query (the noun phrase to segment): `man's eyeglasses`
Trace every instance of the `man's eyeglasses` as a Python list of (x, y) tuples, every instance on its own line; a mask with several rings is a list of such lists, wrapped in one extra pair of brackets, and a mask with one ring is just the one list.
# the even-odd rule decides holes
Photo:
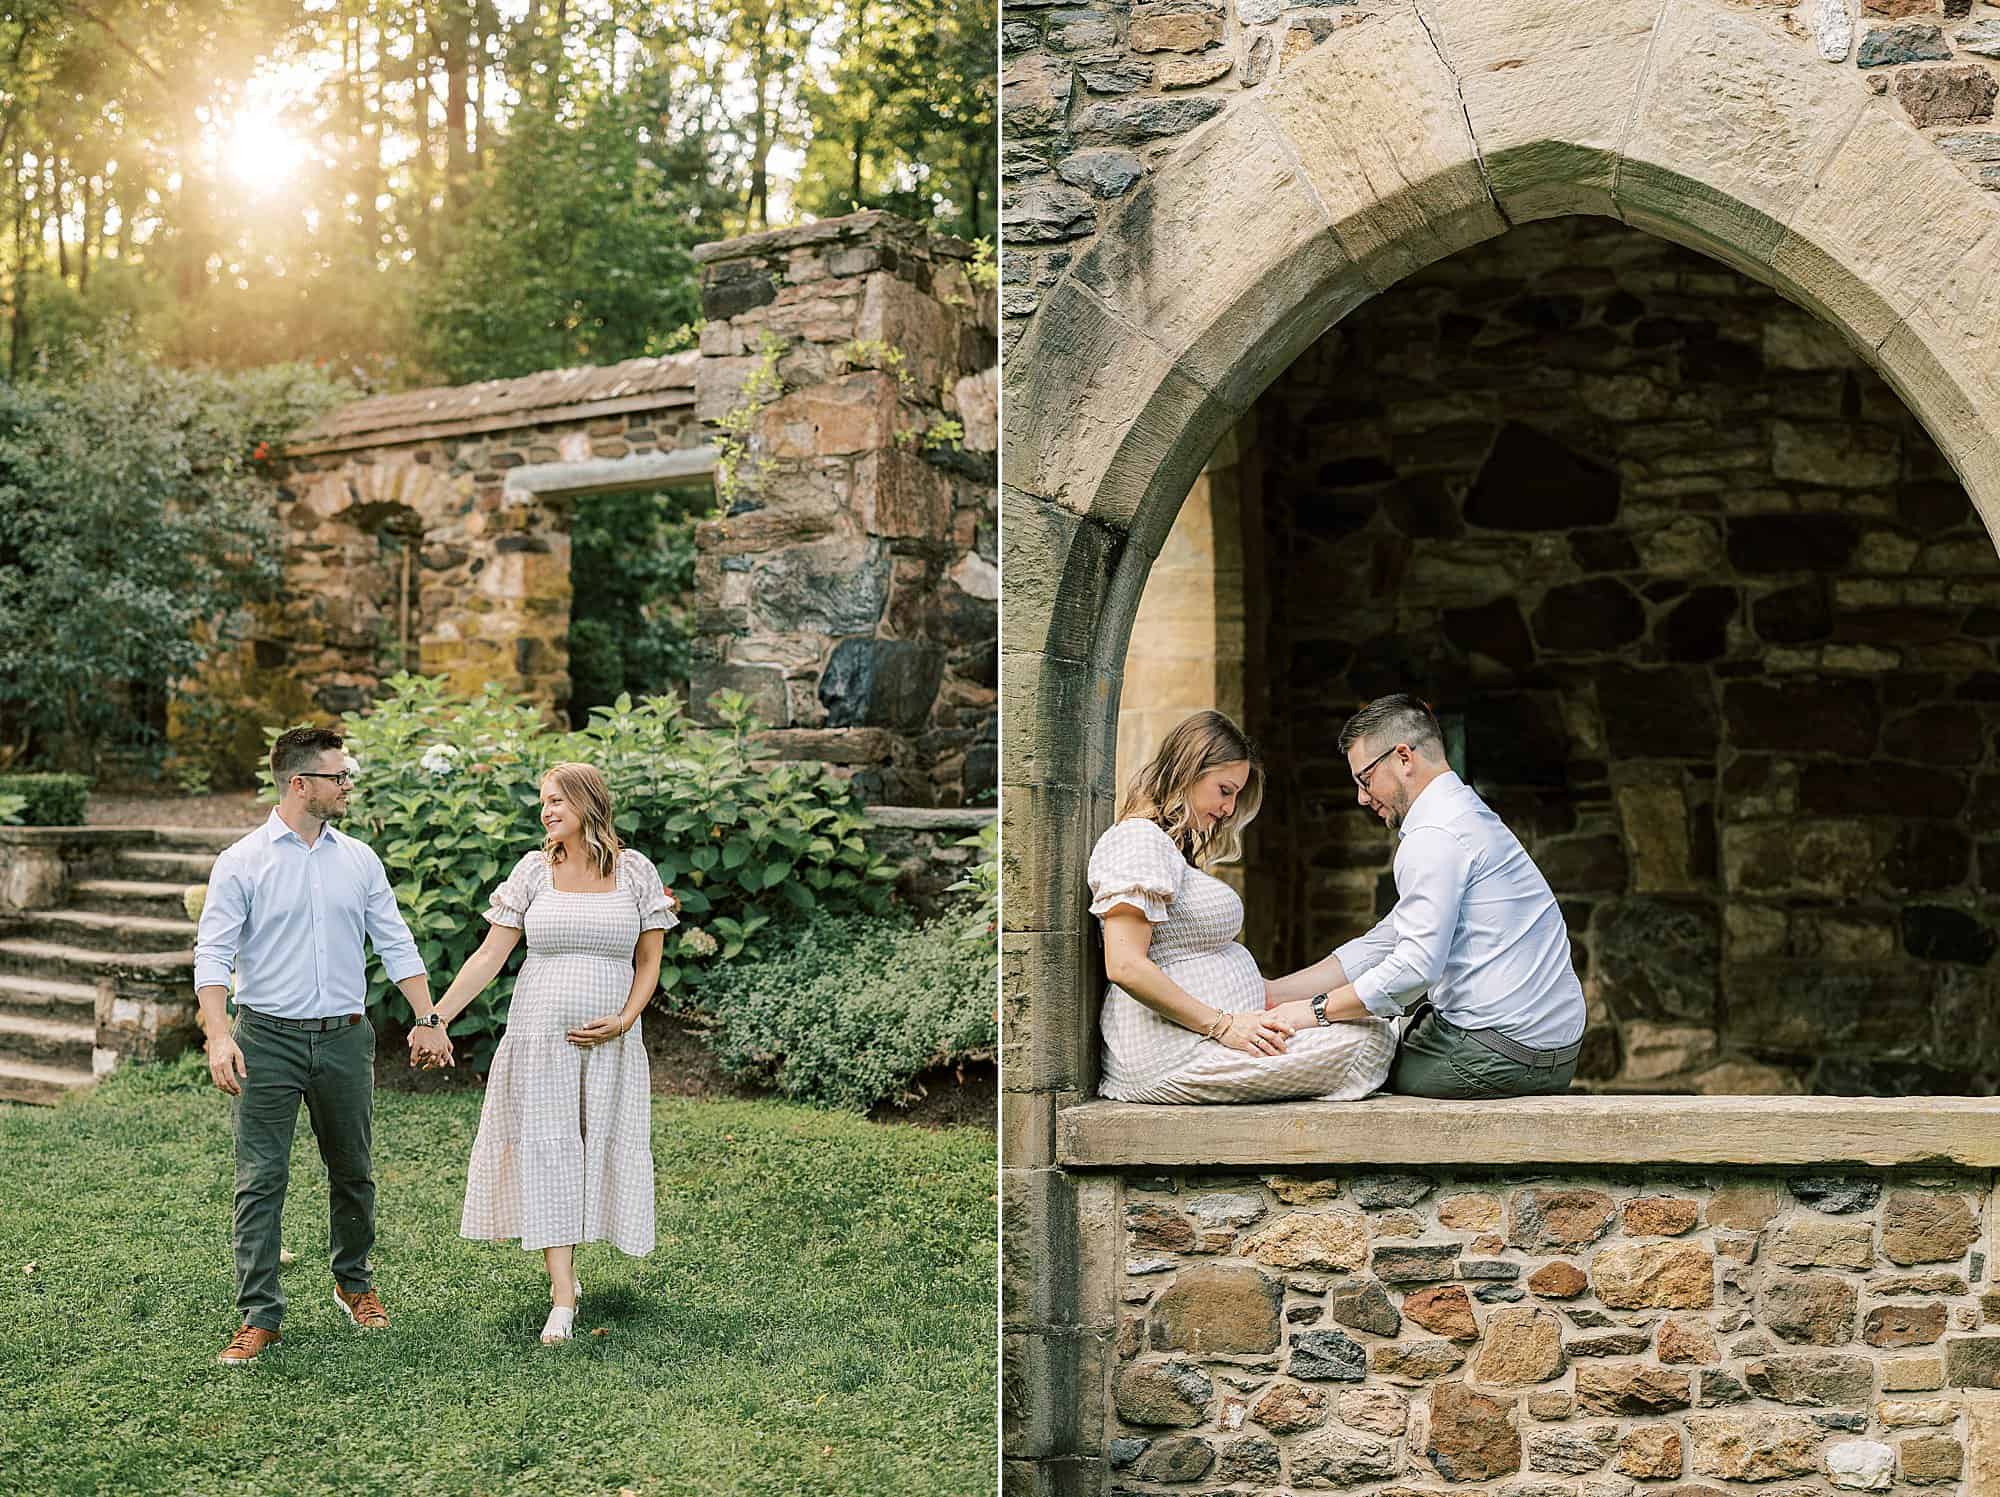
[(1369, 792), (1369, 780), (1375, 767), (1392, 754), (1407, 745), (1395, 744), (1383, 752), (1352, 776), (1355, 784), (1364, 792)]
[(303, 777), (324, 778), (332, 780), (341, 788), (347, 788), (354, 783), (355, 775), (350, 771), (344, 771), (336, 773), (296, 771), (297, 775)]

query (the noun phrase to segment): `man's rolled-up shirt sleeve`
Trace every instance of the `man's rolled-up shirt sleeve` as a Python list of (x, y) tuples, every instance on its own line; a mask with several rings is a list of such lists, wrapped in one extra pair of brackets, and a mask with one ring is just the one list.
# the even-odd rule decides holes
[(1409, 1003), (1435, 985), (1443, 974), (1471, 869), (1471, 852), (1444, 828), (1424, 827), (1408, 832), (1397, 852), (1395, 868), (1399, 899), (1387, 918), (1362, 941), (1371, 941), (1387, 926), (1393, 933), (1393, 944), (1388, 954), (1353, 981), (1357, 998), (1370, 1012), (1385, 1018), (1401, 1015)]
[(370, 857), (371, 871), (365, 905), (366, 932), (391, 982), (398, 983), (410, 977), (424, 974), (426, 969), (413, 937), (403, 917), (379, 859)]
[(1367, 932), (1336, 947), (1331, 954), (1337, 959), (1347, 984), (1355, 984), (1361, 975), (1379, 966), (1393, 951), (1397, 938), (1392, 914), (1386, 916)]
[(220, 859), (212, 869), (198, 926), (194, 957), (193, 982), (197, 992), (206, 987), (228, 987), (237, 956), (241, 935), (250, 908), (246, 882), (228, 859)]

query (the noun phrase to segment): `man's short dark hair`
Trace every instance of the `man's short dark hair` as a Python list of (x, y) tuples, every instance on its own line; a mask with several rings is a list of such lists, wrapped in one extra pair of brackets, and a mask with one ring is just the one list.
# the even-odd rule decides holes
[(1379, 744), (1391, 742), (1408, 744), (1412, 750), (1424, 752), (1426, 757), (1441, 761), (1445, 758), (1442, 733), (1428, 704), (1410, 694), (1398, 693), (1382, 697), (1368, 703), (1346, 721), (1337, 740), (1344, 755), (1355, 742), (1367, 739)]
[(330, 729), (315, 727), (296, 727), (283, 732), (272, 745), (270, 760), (276, 790), (282, 795), (292, 775), (314, 768), (320, 755), (329, 750), (341, 750), (344, 746), (344, 738)]

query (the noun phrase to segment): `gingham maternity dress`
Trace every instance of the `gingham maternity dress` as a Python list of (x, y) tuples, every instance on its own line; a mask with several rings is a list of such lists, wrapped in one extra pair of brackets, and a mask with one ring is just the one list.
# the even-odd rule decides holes
[[(1280, 1056), (1254, 1055), (1235, 1050), (1163, 1017), (1115, 984), (1107, 984), (1100, 1020), (1103, 1049), (1102, 1096), (1120, 1100), (1157, 1103), (1259, 1102), (1306, 1097), (1351, 1101), (1371, 1094), (1385, 1082), (1396, 1049), (1397, 1021), (1373, 1019), (1300, 1029)], [(1092, 914), (1102, 917), (1119, 904), (1139, 909), (1153, 925), (1149, 958), (1183, 990), (1213, 1007), (1231, 1012), (1261, 1011), (1265, 1007), (1263, 977), (1252, 955), (1234, 940), (1244, 923), (1242, 898), (1229, 885), (1191, 866), (1168, 835), (1153, 821), (1135, 818), (1117, 823), (1099, 838), (1088, 865)]]
[(525, 855), (493, 894), (487, 920), (524, 931), (528, 954), (516, 982), (505, 1034), (493, 1061), (470, 1165), (460, 1235), (481, 1240), (518, 1240), (525, 1250), (606, 1240), (628, 1255), (643, 1256), (655, 1245), (655, 1218), (648, 1065), (640, 1024), (605, 1044), (583, 1049), (566, 1039), (568, 1030), (622, 1009), (634, 978), (634, 949), (641, 932), (677, 925), (655, 867), (643, 855), (627, 848), (616, 864), (616, 888), (599, 894), (555, 890), (543, 852)]

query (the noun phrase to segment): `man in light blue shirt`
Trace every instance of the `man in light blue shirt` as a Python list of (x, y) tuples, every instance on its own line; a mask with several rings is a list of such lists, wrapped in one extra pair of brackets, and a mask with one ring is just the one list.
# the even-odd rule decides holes
[(1551, 889), (1516, 837), (1448, 765), (1436, 720), (1425, 704), (1405, 694), (1373, 701), (1348, 721), (1339, 738), (1361, 802), (1400, 835), (1392, 869), (1399, 898), (1387, 917), (1365, 934), (1342, 945), (1321, 962), (1269, 984), (1269, 1004), (1293, 1027), (1410, 1013), (1386, 1089), (1431, 1097), (1499, 1097), (1563, 1091), (1572, 1079), (1586, 1017), (1582, 989), (1572, 966), (1570, 937)]
[[(373, 943), (386, 972), (409, 1000), (418, 1022), (411, 1044), (416, 1056), (450, 1060), (442, 1028), (425, 1025), (432, 1008), (425, 968), (374, 850), (327, 824), (346, 810), (352, 778), (339, 736), (326, 729), (290, 729), (274, 743), (270, 762), (281, 799), (265, 824), (223, 852), (212, 869), (198, 930), (194, 978), (212, 1079), (232, 1099), (236, 1152), (233, 1240), (241, 1327), (219, 1358), (224, 1366), (245, 1367), (277, 1340), (286, 1302), (278, 1275), (281, 1219), (298, 1108), (304, 1102), (328, 1173), (333, 1300), (357, 1328), (386, 1329), (389, 1320), (371, 1280), (375, 1195), (371, 1161), (374, 1031), (366, 1016), (365, 940)], [(234, 1027), (225, 1012), (232, 969), (236, 978)]]

